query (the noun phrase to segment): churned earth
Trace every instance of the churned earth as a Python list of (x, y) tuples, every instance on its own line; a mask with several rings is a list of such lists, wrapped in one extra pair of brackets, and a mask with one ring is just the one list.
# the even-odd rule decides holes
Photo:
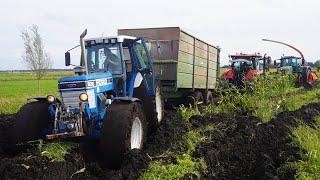
[[(208, 126), (214, 126), (203, 133), (208, 140), (198, 144), (192, 155), (195, 158), (204, 158), (208, 168), (200, 171), (201, 178), (206, 179), (293, 179), (295, 174), (294, 170), (280, 169), (287, 162), (299, 161), (302, 150), (293, 142), (292, 133), (292, 128), (299, 126), (302, 123), (314, 128), (314, 117), (320, 114), (320, 104), (310, 104), (292, 112), (283, 112), (279, 114), (268, 123), (264, 123), (259, 119), (251, 115), (251, 112), (246, 112), (200, 116), (193, 117), (188, 121), (183, 120), (178, 113), (171, 111), (167, 111), (162, 125), (153, 133), (149, 135), (143, 151), (132, 151), (126, 155), (125, 161), (119, 170), (111, 170), (100, 168), (98, 161), (99, 157), (95, 151), (95, 143), (87, 144), (81, 144), (73, 148), (66, 156), (64, 162), (53, 162), (49, 159), (41, 155), (36, 143), (33, 142), (24, 144), (10, 144), (8, 132), (14, 121), (14, 116), (0, 116), (0, 179), (67, 179), (71, 178), (78, 179), (137, 179), (142, 175), (153, 161), (160, 160), (165, 163), (175, 163), (175, 158), (174, 154), (167, 156), (161, 156), (167, 152), (179, 152), (183, 147), (179, 146), (179, 142), (183, 140), (183, 135), (189, 131), (195, 129)], [(194, 178), (196, 177), (187, 175), (183, 178)]]

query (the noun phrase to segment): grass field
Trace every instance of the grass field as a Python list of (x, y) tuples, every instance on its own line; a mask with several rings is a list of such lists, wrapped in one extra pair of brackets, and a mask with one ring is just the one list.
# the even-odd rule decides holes
[(49, 94), (58, 95), (57, 86), (57, 80), (61, 77), (67, 76), (71, 76), (73, 72), (49, 72), (40, 82), (40, 91), (38, 91), (38, 87), (36, 77), (31, 73), (17, 73), (0, 73), (0, 83), (1, 87), (0, 92), (0, 114), (12, 114), (18, 111), (21, 106), (26, 103), (28, 98), (40, 96), (46, 96)]

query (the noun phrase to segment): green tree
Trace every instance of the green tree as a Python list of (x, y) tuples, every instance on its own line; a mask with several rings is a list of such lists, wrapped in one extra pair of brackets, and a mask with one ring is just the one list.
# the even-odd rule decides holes
[(320, 59), (318, 60), (314, 63), (314, 67), (316, 67), (318, 72), (319, 72), (320, 68)]
[(24, 42), (24, 52), (22, 57), (24, 62), (35, 74), (38, 81), (38, 94), (40, 91), (40, 80), (45, 74), (47, 70), (51, 68), (52, 64), (49, 55), (44, 49), (44, 45), (38, 29), (39, 29), (37, 25), (32, 25), (21, 32), (21, 36)]

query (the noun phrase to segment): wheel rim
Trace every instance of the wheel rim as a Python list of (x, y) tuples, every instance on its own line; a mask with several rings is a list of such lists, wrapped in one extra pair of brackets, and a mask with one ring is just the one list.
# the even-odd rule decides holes
[(161, 121), (163, 117), (163, 112), (162, 114), (163, 109), (161, 95), (159, 88), (157, 88), (156, 91), (156, 99), (155, 97), (156, 102), (156, 106), (157, 118), (158, 122), (162, 122)]
[(141, 120), (137, 117), (136, 117), (133, 122), (131, 130), (131, 145), (130, 149), (141, 149), (142, 143), (142, 139), (143, 133)]
[(213, 98), (212, 94), (209, 94), (208, 97), (208, 102), (206, 103), (210, 104), (213, 104)]

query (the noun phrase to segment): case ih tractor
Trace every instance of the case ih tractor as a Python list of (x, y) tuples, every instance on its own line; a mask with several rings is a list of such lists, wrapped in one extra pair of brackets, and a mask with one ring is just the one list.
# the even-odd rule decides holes
[[(61, 97), (61, 99), (52, 95), (30, 99), (29, 103), (23, 106), (17, 115), (17, 121), (14, 128), (12, 137), (15, 142), (23, 142), (40, 138), (55, 139), (60, 138), (85, 139), (95, 139), (99, 140), (99, 149), (103, 157), (101, 157), (108, 167), (115, 168), (120, 166), (125, 153), (133, 149), (142, 149), (147, 133), (147, 129), (152, 129), (158, 126), (163, 117), (163, 104), (160, 87), (161, 86), (157, 86), (157, 81), (154, 73), (152, 61), (144, 38), (137, 38), (128, 36), (106, 37), (88, 39), (84, 40), (87, 30), (80, 35), (81, 57), (80, 66), (74, 67), (76, 76), (61, 78), (58, 82), (58, 86)], [(70, 55), (69, 51), (65, 53), (65, 61), (66, 67), (70, 65)]]
[(233, 55), (229, 55), (230, 60), (231, 64), (231, 69), (222, 74), (221, 78), (221, 82), (223, 87), (227, 87), (231, 84), (237, 87), (238, 88), (243, 88), (245, 84), (245, 82), (249, 82), (250, 84), (254, 78), (254, 77), (258, 76), (263, 73), (266, 68), (267, 61), (270, 61), (270, 57), (266, 57), (266, 56), (263, 57), (259, 54), (244, 54), (240, 53), (240, 54)]
[[(280, 60), (279, 66), (277, 67), (277, 71), (282, 73), (283, 74), (292, 74), (296, 75), (296, 80), (295, 84), (299, 87), (302, 86), (306, 88), (311, 88), (315, 86), (319, 83), (318, 81), (318, 77), (316, 73), (312, 71), (311, 67), (306, 65), (306, 61), (302, 52), (298, 49), (293, 46), (286, 43), (272, 40), (264, 39), (261, 40), (270, 42), (284, 45), (293, 49), (299, 53), (301, 57), (289, 56), (285, 56), (278, 60)], [(278, 64), (276, 60), (275, 59), (274, 63), (275, 67)]]

